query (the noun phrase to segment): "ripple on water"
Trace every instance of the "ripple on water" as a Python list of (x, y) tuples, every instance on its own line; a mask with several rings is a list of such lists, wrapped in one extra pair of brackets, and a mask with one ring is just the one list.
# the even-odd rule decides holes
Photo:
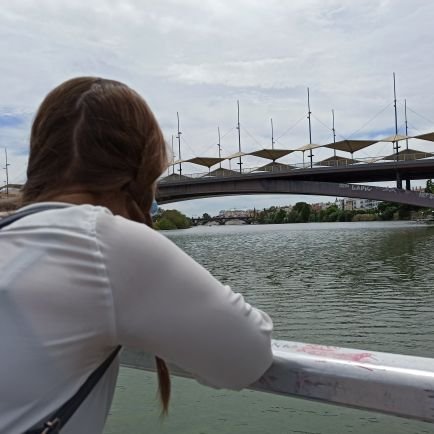
[[(374, 222), (346, 224), (314, 224), (197, 228), (167, 233), (168, 237), (205, 267), (221, 281), (244, 295), (248, 301), (268, 312), (274, 320), (276, 338), (434, 357), (434, 271), (432, 256), (434, 241), (434, 229), (407, 224)], [(185, 432), (228, 433), (319, 433), (323, 434), (352, 433), (413, 434), (427, 432), (434, 433), (432, 425), (263, 394), (243, 392), (239, 394), (208, 392), (191, 382), (176, 381), (183, 386), (177, 393), (186, 393), (183, 399), (188, 403), (193, 399), (200, 410), (193, 413), (187, 408), (176, 414), (174, 425), (151, 432), (179, 433), (186, 415), (194, 418), (203, 411), (206, 422), (196, 421), (198, 430)]]

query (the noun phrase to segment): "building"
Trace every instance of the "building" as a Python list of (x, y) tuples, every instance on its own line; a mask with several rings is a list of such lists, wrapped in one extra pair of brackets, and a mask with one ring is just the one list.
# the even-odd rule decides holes
[(336, 198), (335, 203), (340, 209), (342, 209), (350, 211), (355, 210), (367, 210), (365, 211), (376, 209), (381, 202), (376, 200), (369, 199), (347, 198), (337, 199)]
[(230, 210), (221, 210), (219, 213), (218, 217), (223, 218), (244, 218), (251, 217), (253, 216), (255, 211), (253, 210), (240, 210), (232, 209)]

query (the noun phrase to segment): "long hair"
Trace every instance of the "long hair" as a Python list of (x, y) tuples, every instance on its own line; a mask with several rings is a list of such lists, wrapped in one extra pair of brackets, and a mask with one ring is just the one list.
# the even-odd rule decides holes
[[(66, 81), (51, 91), (40, 105), (31, 129), (30, 152), (27, 173), (27, 181), (23, 188), (23, 203), (31, 203), (50, 199), (58, 194), (73, 191), (87, 192), (96, 195), (107, 193), (122, 194), (127, 198), (127, 203), (131, 218), (152, 227), (150, 211), (157, 179), (167, 166), (167, 150), (161, 130), (151, 110), (141, 96), (124, 84), (116, 81), (93, 77), (80, 77)], [(163, 360), (156, 356), (156, 362), (163, 413), (167, 413), (170, 396), (170, 380), (168, 368)]]

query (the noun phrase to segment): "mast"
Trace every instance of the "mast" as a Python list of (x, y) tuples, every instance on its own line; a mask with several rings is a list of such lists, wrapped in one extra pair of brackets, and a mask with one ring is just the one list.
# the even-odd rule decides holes
[(274, 143), (275, 145), (274, 137), (274, 133), (273, 122), (272, 118), (270, 118), (271, 124), (271, 141), (272, 149), (274, 149)]
[[(396, 86), (395, 73), (393, 73), (393, 78), (394, 98), (394, 105), (395, 125), (395, 136), (399, 135), (398, 134), (398, 130), (397, 113), (397, 107), (396, 90)], [(396, 158), (398, 162), (399, 157), (399, 153), (398, 155), (399, 150), (399, 146), (398, 141), (395, 141), (394, 143), (393, 141), (394, 149), (396, 152)]]
[(8, 171), (8, 167), (10, 164), (8, 162), (7, 149), (5, 146), (5, 166), (4, 168), (6, 172), (6, 195), (10, 194), (9, 193), (9, 188)]
[(179, 160), (179, 171), (180, 177), (182, 176), (182, 172), (181, 155), (181, 140), (180, 142), (181, 137), (180, 124), (179, 118), (179, 114), (177, 111), (177, 117), (178, 133), (177, 137), (178, 141), (178, 148), (179, 156), (178, 154)]
[(405, 126), (406, 144), (406, 148), (408, 151), (408, 130), (407, 113), (407, 109), (406, 98), (404, 101), (404, 106), (405, 122)]
[[(334, 109), (332, 109), (332, 124), (333, 140), (334, 145), (336, 142), (335, 124), (335, 122)], [(334, 149), (334, 157), (336, 157), (336, 149)]]
[[(309, 142), (310, 146), (312, 144), (311, 127), (311, 118), (310, 101), (309, 88), (307, 88), (307, 92), (308, 110), (308, 114), (309, 132)], [(312, 153), (312, 149), (310, 149), (309, 157), (310, 159), (310, 168), (314, 167), (313, 166), (312, 161), (313, 154)]]
[[(404, 101), (404, 106), (405, 122), (405, 126), (406, 144), (406, 150), (408, 150), (408, 130), (407, 113), (407, 109), (406, 98)], [(411, 190), (411, 183), (410, 179), (407, 178), (406, 181), (406, 190)]]
[[(240, 128), (240, 115), (239, 100), (237, 100), (237, 115), (238, 123), (237, 121), (238, 139), (239, 150), (240, 154), (241, 154), (241, 147)], [(242, 172), (242, 162), (241, 155), (239, 157), (239, 161), (238, 166), (239, 164), (239, 169), (240, 175)]]
[[(219, 151), (219, 158), (221, 158), (221, 143), (220, 130), (218, 126), (218, 144), (217, 144)], [(221, 160), (219, 164), (220, 170), (222, 167), (222, 165)]]
[(172, 134), (171, 140), (172, 156), (172, 172), (174, 175), (175, 171), (175, 167), (174, 162), (175, 162), (174, 145), (174, 135)]

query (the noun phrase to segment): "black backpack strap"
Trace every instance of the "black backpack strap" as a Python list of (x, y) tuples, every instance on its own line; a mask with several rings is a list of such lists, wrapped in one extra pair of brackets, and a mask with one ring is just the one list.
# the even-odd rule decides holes
[[(64, 426), (90, 393), (107, 370), (121, 349), (118, 345), (96, 370), (94, 370), (74, 395), (48, 418), (39, 428), (32, 428), (23, 434), (56, 434)], [(17, 212), (0, 220), (0, 230), (20, 219), (38, 212), (55, 209), (65, 208), (67, 205), (55, 204), (46, 204), (44, 205), (36, 206), (23, 210)]]
[(36, 428), (27, 431), (23, 434), (55, 434), (59, 432), (61, 428), (65, 425), (86, 398), (90, 393), (107, 370), (121, 349), (119, 345), (100, 366), (94, 371), (90, 375), (85, 382), (74, 395), (53, 414), (50, 417), (40, 428)]

